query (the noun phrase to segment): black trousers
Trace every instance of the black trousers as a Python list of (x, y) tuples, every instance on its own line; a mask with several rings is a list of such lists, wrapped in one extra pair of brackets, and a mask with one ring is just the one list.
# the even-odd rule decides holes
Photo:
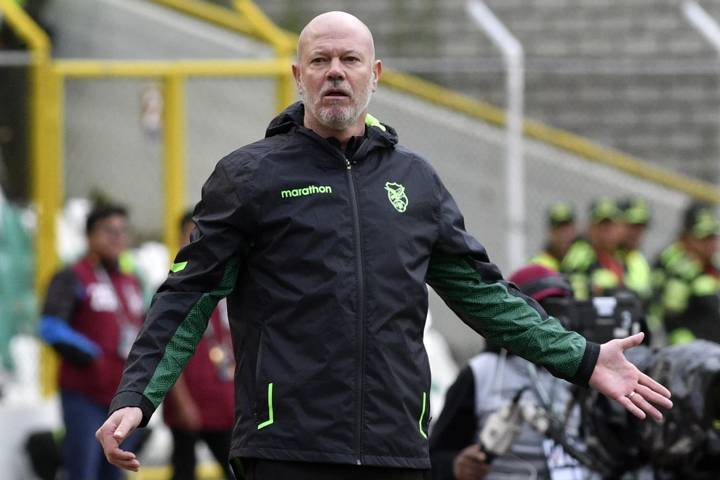
[(201, 440), (205, 442), (213, 455), (224, 471), (226, 480), (231, 480), (235, 478), (229, 466), (229, 455), (231, 434), (231, 430), (209, 431), (201, 431), (195, 432), (177, 429), (172, 429), (173, 445), (171, 460), (173, 473), (172, 480), (195, 480), (195, 471), (196, 463), (195, 446), (197, 441)]
[(233, 459), (231, 462), (239, 480), (375, 480), (430, 480), (430, 470), (423, 470), (385, 467), (355, 466), (356, 465), (292, 462), (256, 459)]

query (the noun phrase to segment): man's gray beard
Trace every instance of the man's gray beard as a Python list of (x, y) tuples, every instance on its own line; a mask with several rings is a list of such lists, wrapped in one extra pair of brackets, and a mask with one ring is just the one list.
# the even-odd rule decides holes
[[(321, 106), (316, 110), (316, 117), (323, 126), (335, 130), (343, 130), (348, 128), (355, 124), (360, 114), (366, 110), (371, 100), (373, 92), (371, 81), (363, 93), (366, 97), (364, 103), (356, 108), (353, 104), (345, 107), (329, 107), (325, 108)], [(303, 102), (307, 105), (308, 103), (305, 95), (301, 95)]]
[(318, 111), (318, 119), (322, 125), (323, 125), (334, 130), (343, 130), (353, 125), (357, 119), (357, 113), (352, 106), (338, 108), (334, 107), (327, 108), (321, 107)]

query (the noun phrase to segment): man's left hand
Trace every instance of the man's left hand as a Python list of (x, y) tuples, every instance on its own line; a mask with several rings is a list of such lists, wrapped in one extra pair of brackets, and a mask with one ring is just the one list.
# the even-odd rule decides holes
[(618, 402), (635, 416), (644, 420), (648, 414), (658, 421), (662, 420), (662, 414), (655, 406), (670, 409), (673, 405), (670, 399), (671, 393), (668, 389), (642, 372), (625, 358), (624, 351), (641, 344), (644, 337), (643, 332), (623, 339), (618, 339), (602, 344), (597, 363), (590, 379), (589, 385), (610, 398)]

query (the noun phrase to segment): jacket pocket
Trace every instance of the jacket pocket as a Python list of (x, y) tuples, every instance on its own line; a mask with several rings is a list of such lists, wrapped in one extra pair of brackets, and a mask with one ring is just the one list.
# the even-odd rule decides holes
[(255, 390), (256, 392), (255, 411), (257, 422), (257, 429), (260, 430), (274, 424), (273, 395), (273, 383), (268, 381), (263, 374), (263, 354), (264, 332), (261, 330), (258, 342), (258, 350), (255, 371)]
[(429, 396), (427, 392), (422, 392), (421, 410), (419, 415), (418, 422), (418, 426), (419, 432), (422, 437), (427, 440), (427, 434), (429, 423)]
[[(267, 410), (266, 408), (267, 416), (265, 417), (259, 416), (259, 419), (262, 420), (257, 426), (257, 430), (263, 429), (273, 424), (274, 422), (273, 396), (273, 383), (268, 383), (267, 386), (266, 398), (267, 400)], [(261, 412), (264, 409), (260, 409)]]

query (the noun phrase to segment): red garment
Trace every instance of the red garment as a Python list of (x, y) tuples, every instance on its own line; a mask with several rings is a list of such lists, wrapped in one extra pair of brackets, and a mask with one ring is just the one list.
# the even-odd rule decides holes
[[(232, 376), (220, 371), (217, 364), (210, 359), (210, 352), (213, 347), (223, 348), (226, 361), (234, 367), (230, 336), (227, 329), (223, 324), (219, 309), (216, 308), (209, 321), (208, 329), (203, 337), (197, 345), (195, 352), (188, 362), (183, 375), (191, 397), (199, 411), (201, 418), (201, 430), (228, 430), (232, 428), (234, 421), (234, 382)], [(172, 428), (178, 427), (177, 405), (173, 398), (167, 397), (164, 403), (164, 419), (167, 425)]]
[(82, 393), (102, 405), (109, 406), (120, 381), (125, 361), (119, 354), (119, 345), (121, 334), (121, 324), (131, 324), (133, 329), (139, 329), (142, 324), (144, 311), (141, 289), (138, 281), (132, 276), (115, 269), (105, 270), (112, 286), (98, 277), (98, 272), (90, 261), (86, 258), (71, 266), (79, 282), (82, 291), (70, 323), (73, 329), (84, 335), (100, 347), (103, 353), (88, 365), (78, 365), (62, 360), (60, 370), (59, 385), (64, 390)]
[(624, 283), (625, 270), (622, 264), (618, 259), (611, 255), (605, 252), (598, 252), (597, 255), (598, 259), (598, 263), (604, 268), (608, 270), (613, 272), (617, 277), (620, 285)]

